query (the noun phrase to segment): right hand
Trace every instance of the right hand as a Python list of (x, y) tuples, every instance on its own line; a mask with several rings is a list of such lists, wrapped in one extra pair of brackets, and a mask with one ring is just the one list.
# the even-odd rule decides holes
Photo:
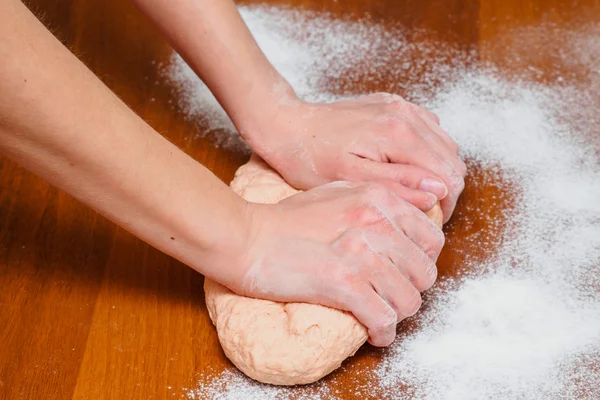
[(243, 268), (232, 288), (238, 294), (277, 301), (317, 303), (351, 312), (368, 330), (370, 341), (374, 346), (388, 346), (394, 341), (397, 322), (416, 314), (421, 304), (420, 293), (433, 285), (437, 275), (435, 264), (444, 242), (444, 234), (427, 216), (395, 194), (403, 188), (397, 183), (360, 184), (343, 182), (334, 182), (290, 197), (274, 205), (249, 204), (250, 235), (242, 259)]

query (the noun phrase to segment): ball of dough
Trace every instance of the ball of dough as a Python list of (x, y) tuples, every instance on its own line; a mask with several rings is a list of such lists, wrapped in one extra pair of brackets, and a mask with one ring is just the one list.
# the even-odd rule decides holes
[[(278, 385), (308, 384), (316, 381), (338, 368), (345, 359), (353, 355), (368, 338), (367, 330), (350, 313), (322, 306), (303, 303), (282, 303), (239, 296), (215, 282), (205, 278), (205, 298), (210, 317), (217, 330), (219, 340), (227, 357), (246, 375), (260, 382)], [(275, 203), (298, 192), (284, 181), (282, 177), (254, 154), (248, 163), (239, 168), (230, 186), (237, 193), (248, 201), (259, 203)], [(437, 206), (428, 214), (441, 227), (441, 212)]]

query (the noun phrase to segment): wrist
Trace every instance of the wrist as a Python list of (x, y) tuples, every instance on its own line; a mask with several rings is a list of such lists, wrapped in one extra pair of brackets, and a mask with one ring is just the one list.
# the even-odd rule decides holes
[(209, 224), (205, 221), (196, 221), (188, 219), (184, 224), (185, 243), (181, 247), (181, 255), (179, 259), (208, 278), (217, 282), (237, 292), (239, 291), (248, 266), (248, 253), (252, 245), (253, 232), (255, 213), (251, 204), (227, 188), (227, 195), (219, 198), (222, 210), (221, 217), (212, 219), (213, 225)]
[(248, 95), (247, 103), (243, 105), (244, 113), (237, 113), (237, 118), (231, 117), (241, 136), (250, 146), (254, 151), (260, 154), (273, 144), (274, 139), (273, 136), (278, 134), (277, 129), (278, 121), (286, 119), (285, 115), (295, 106), (304, 102), (297, 95), (291, 85), (282, 77), (278, 75), (268, 89), (255, 92), (255, 93)]
[(216, 264), (220, 266), (227, 265), (227, 268), (220, 271), (219, 276), (215, 276), (214, 280), (227, 287), (238, 294), (247, 296), (256, 291), (256, 281), (252, 278), (265, 262), (265, 254), (272, 245), (274, 238), (274, 229), (280, 222), (281, 215), (277, 211), (278, 205), (246, 202), (245, 215), (243, 219), (239, 221), (241, 232), (237, 245), (227, 248), (225, 253), (216, 257), (220, 259)]

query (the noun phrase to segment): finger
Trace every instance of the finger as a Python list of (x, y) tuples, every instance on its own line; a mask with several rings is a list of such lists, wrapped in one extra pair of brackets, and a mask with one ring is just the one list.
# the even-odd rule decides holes
[[(448, 190), (445, 182), (426, 169), (413, 165), (390, 163), (384, 163), (366, 159), (354, 159), (349, 170), (347, 179), (366, 181), (389, 181), (397, 183), (407, 188), (416, 190), (434, 195), (439, 201), (448, 195)], [(399, 197), (403, 198), (400, 192)], [(419, 209), (419, 206), (415, 204)]]
[(466, 166), (459, 156), (458, 153), (458, 147), (452, 140), (452, 146), (449, 142), (450, 138), (438, 125), (421, 116), (419, 111), (415, 111), (417, 112), (411, 116), (411, 121), (419, 133), (431, 146), (434, 149), (446, 160), (451, 164), (455, 171), (464, 177), (466, 174)]
[(457, 159), (458, 150), (458, 146), (450, 137), (439, 125), (439, 120), (437, 116), (429, 111), (419, 106), (407, 101), (401, 99), (397, 100), (386, 101), (387, 104), (386, 109), (390, 116), (399, 118), (401, 120), (407, 119), (409, 121), (413, 121), (422, 132), (419, 133), (430, 133), (440, 139), (440, 144), (448, 148), (448, 154)]
[[(419, 112), (423, 114), (423, 116), (438, 125), (440, 125), (440, 121), (438, 116), (434, 113), (430, 111), (425, 108), (415, 104), (415, 106)], [(449, 139), (453, 142), (452, 138)]]
[(421, 297), (419, 292), (408, 279), (389, 259), (374, 255), (370, 263), (372, 272), (370, 279), (371, 284), (379, 296), (385, 300), (392, 308), (397, 316), (397, 322), (414, 315), (419, 309), (421, 305)]
[(388, 228), (381, 226), (371, 228), (367, 234), (366, 239), (373, 250), (389, 259), (392, 263), (418, 291), (424, 291), (430, 288), (434, 283), (437, 277), (437, 269), (434, 260), (401, 231), (390, 232)]
[(397, 121), (390, 136), (393, 142), (394, 151), (386, 153), (391, 162), (398, 164), (406, 164), (425, 169), (442, 180), (448, 189), (448, 196), (443, 197), (442, 206), (445, 222), (449, 219), (454, 209), (457, 200), (464, 187), (464, 178), (459, 172), (455, 170), (454, 166), (448, 161), (432, 147), (416, 128), (412, 122), (404, 121)]
[(371, 104), (390, 103), (396, 101), (405, 101), (401, 96), (394, 94), (383, 92), (377, 92), (362, 96), (356, 99), (359, 103)]
[(343, 308), (350, 312), (368, 329), (369, 341), (372, 345), (380, 347), (388, 346), (393, 342), (396, 333), (397, 315), (393, 308), (379, 295), (371, 285), (367, 283), (363, 283), (352, 291), (346, 300)]
[[(444, 222), (448, 221), (452, 215), (456, 206), (456, 203), (464, 187), (464, 179), (467, 171), (466, 164), (461, 160), (459, 156), (447, 147), (442, 145), (440, 135), (430, 134), (430, 131), (423, 129), (421, 131), (426, 135), (425, 140), (431, 144), (444, 158), (450, 162), (455, 172), (460, 173), (460, 178), (453, 174), (454, 178), (454, 184), (450, 184), (448, 196), (441, 200), (441, 204), (444, 217)], [(422, 122), (435, 129), (436, 129), (436, 125), (425, 120), (421, 119)], [(415, 120), (416, 124), (420, 124), (419, 120)]]
[[(410, 188), (398, 183), (391, 181), (379, 181), (396, 194), (400, 198), (411, 204), (423, 212), (427, 212), (433, 209), (434, 206), (438, 203), (438, 199), (434, 194)], [(374, 178), (372, 179), (375, 181), (378, 179)]]
[(440, 201), (440, 203), (444, 217), (443, 222), (447, 223), (453, 214), (457, 204), (458, 199), (464, 187), (464, 180), (462, 185), (457, 187), (456, 190), (452, 191), (447, 197)]
[(407, 237), (411, 239), (413, 243), (421, 249), (433, 262), (437, 261), (445, 242), (445, 237), (443, 233), (429, 218), (412, 215), (405, 215), (397, 223)]
[(436, 115), (425, 109), (419, 106), (415, 106), (417, 111), (431, 130), (435, 132), (444, 142), (448, 146), (452, 152), (457, 155), (460, 153), (460, 149), (457, 143), (450, 137), (448, 133), (441, 128), (440, 124), (439, 119)]
[(391, 204), (382, 204), (382, 210), (394, 224), (398, 228), (434, 262), (437, 260), (445, 241), (444, 233), (423, 213), (408, 203), (404, 202), (395, 205)]
[(434, 261), (418, 246), (411, 240), (401, 235), (395, 235), (390, 238), (394, 241), (394, 245), (388, 252), (389, 256), (392, 261), (408, 279), (417, 290), (422, 292), (432, 287), (436, 280), (438, 271)]

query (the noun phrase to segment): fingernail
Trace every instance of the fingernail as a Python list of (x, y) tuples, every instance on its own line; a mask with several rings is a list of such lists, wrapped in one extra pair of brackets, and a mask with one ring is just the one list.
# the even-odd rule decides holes
[(422, 191), (434, 194), (438, 200), (445, 198), (448, 194), (448, 190), (445, 184), (441, 181), (437, 179), (433, 178), (424, 178), (420, 183), (418, 189)]

